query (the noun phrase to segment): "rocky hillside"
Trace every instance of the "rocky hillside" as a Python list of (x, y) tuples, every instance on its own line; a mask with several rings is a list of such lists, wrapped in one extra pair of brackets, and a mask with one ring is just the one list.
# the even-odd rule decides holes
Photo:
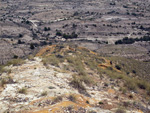
[(74, 45), (67, 45), (55, 45), (47, 46), (43, 48), (37, 53), (35, 57), (30, 56), (27, 60), (15, 59), (9, 62), (5, 67), (1, 65), (0, 88), (0, 113), (6, 112), (15, 113), (126, 113), (149, 113), (150, 111), (150, 86), (148, 78), (150, 77), (149, 62), (144, 62), (118, 57), (107, 57), (89, 50), (85, 48)]

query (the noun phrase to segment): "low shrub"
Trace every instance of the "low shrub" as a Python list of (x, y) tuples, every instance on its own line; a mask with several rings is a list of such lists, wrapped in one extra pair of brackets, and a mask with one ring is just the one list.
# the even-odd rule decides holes
[(55, 56), (56, 55), (53, 55), (49, 56), (43, 57), (42, 61), (44, 65), (48, 65), (49, 64), (59, 67), (59, 63), (63, 62), (63, 59), (60, 59)]
[(20, 89), (19, 88), (18, 93), (24, 94), (27, 94), (27, 89), (24, 87)]
[(73, 87), (78, 89), (85, 90), (85, 88), (82, 83), (82, 82), (79, 77), (78, 77), (75, 75), (74, 74), (72, 81), (70, 83)]
[(118, 108), (115, 113), (126, 113), (126, 111), (120, 108)]
[(41, 96), (47, 96), (47, 91), (45, 91), (41, 93)]
[(101, 100), (99, 103), (100, 105), (104, 104)]
[(52, 101), (52, 104), (54, 104), (58, 102), (62, 101), (63, 98), (60, 96), (56, 96), (58, 97), (54, 97)]
[(22, 64), (26, 62), (22, 59), (17, 58), (19, 59), (14, 59), (10, 61), (7, 62), (9, 63), (5, 64), (9, 66), (10, 65), (17, 66)]
[(89, 104), (89, 101), (87, 99), (86, 103)]
[(76, 102), (76, 96), (72, 94), (70, 95), (69, 95), (68, 99), (73, 102)]
[(82, 82), (83, 81), (85, 84), (89, 85), (94, 83), (94, 82), (91, 77), (90, 78), (87, 74), (87, 76), (83, 76), (80, 78)]
[(4, 87), (5, 84), (7, 84), (7, 81), (4, 79), (2, 79), (0, 83), (0, 86), (3, 87)]
[(117, 68), (115, 69), (121, 70), (121, 67), (118, 65), (114, 66)]
[(125, 87), (121, 87), (120, 90), (120, 92), (121, 90), (123, 94), (126, 94), (127, 90)]
[(129, 81), (126, 81), (125, 86), (130, 90), (136, 91), (135, 90), (137, 89), (137, 85), (136, 85), (135, 81), (131, 80), (127, 80)]
[(3, 87), (4, 87), (5, 84), (10, 84), (15, 83), (11, 77), (10, 76), (8, 77), (2, 78), (0, 81), (0, 86)]
[(28, 58), (30, 60), (34, 60), (34, 56), (33, 55), (29, 55)]

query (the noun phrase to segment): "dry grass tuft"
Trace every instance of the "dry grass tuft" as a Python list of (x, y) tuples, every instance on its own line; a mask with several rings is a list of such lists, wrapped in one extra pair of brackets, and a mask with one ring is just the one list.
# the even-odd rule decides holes
[(20, 89), (19, 88), (18, 93), (24, 94), (27, 94), (27, 88), (24, 87)]

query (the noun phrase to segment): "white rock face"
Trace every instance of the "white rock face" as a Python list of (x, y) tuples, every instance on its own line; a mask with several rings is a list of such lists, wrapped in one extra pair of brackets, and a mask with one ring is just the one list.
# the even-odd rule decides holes
[[(28, 61), (24, 64), (20, 66), (13, 66), (7, 68), (11, 68), (12, 73), (10, 75), (16, 83), (12, 84), (7, 84), (4, 89), (0, 94), (0, 113), (1, 113), (9, 109), (16, 110), (17, 106), (19, 105), (20, 107), (26, 105), (28, 105), (31, 101), (36, 100), (41, 98), (41, 93), (45, 91), (49, 92), (47, 96), (51, 97), (68, 93), (72, 93), (73, 92), (78, 93), (77, 89), (76, 91), (70, 86), (69, 85), (69, 81), (67, 80), (72, 78), (71, 73), (63, 73), (55, 71), (57, 67), (51, 66), (47, 69), (43, 64), (41, 61), (41, 59), (36, 57), (34, 61)], [(27, 94), (22, 94), (18, 93), (18, 90), (25, 87), (27, 90)], [(2, 74), (2, 77), (8, 76), (6, 73)], [(53, 87), (52, 89), (48, 87)]]

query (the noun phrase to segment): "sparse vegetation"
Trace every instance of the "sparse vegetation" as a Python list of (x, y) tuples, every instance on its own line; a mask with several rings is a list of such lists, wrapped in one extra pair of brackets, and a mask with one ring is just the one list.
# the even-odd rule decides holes
[[(28, 112), (32, 111), (43, 112), (73, 112), (82, 113), (86, 112), (90, 113), (103, 112), (109, 112), (124, 113), (126, 109), (128, 112), (137, 111), (146, 113), (150, 111), (149, 107), (150, 103), (150, 85), (149, 81), (150, 73), (150, 14), (150, 0), (128, 0), (128, 2), (124, 0), (59, 0), (10, 0), (1, 0), (0, 5), (0, 27), (0, 63), (2, 64), (0, 67), (0, 95), (1, 101), (0, 112)], [(28, 56), (30, 54), (35, 53), (42, 48), (36, 58)], [(41, 97), (46, 95), (50, 96), (55, 95), (55, 98), (51, 97)], [(68, 95), (68, 92), (77, 93)], [(27, 90), (30, 95), (22, 95), (27, 93)], [(103, 96), (103, 101), (98, 99)], [(28, 58), (28, 60), (21, 59), (19, 58)], [(41, 62), (41, 58), (43, 63), (45, 67), (44, 68)], [(25, 61), (27, 61), (27, 64), (22, 65)], [(21, 88), (23, 84), (25, 87)], [(30, 87), (29, 91), (26, 89)], [(65, 97), (59, 96), (60, 94)]]
[(7, 71), (2, 64), (1, 66), (0, 64), (0, 73), (6, 72)]
[[(137, 41), (150, 41), (150, 36), (144, 36), (140, 38), (134, 38), (136, 39), (126, 37), (124, 38), (122, 39), (124, 40), (119, 40), (114, 43), (117, 44), (131, 44)], [(141, 29), (143, 29), (142, 27)]]
[(136, 74), (136, 71), (134, 70), (132, 70), (132, 73)]
[(96, 111), (92, 110), (91, 110), (87, 113), (98, 113)]
[(150, 84), (147, 82), (143, 80), (138, 80), (137, 82), (137, 86), (141, 89), (145, 90), (146, 88), (148, 90), (150, 88)]
[(58, 97), (54, 97), (52, 101), (52, 104), (54, 104), (58, 102), (62, 101), (63, 97), (62, 99), (62, 96), (56, 96)]
[(104, 104), (101, 100), (99, 103), (100, 105)]
[(22, 59), (18, 58), (19, 59), (14, 59), (9, 61), (6, 65), (10, 66), (9, 65), (17, 66), (22, 64), (26, 62)]
[(4, 79), (2, 79), (0, 84), (3, 88), (6, 83), (7, 85), (7, 81)]
[(55, 87), (51, 86), (47, 87), (50, 89), (55, 89)]
[(89, 101), (87, 100), (86, 99), (86, 103), (89, 104)]
[(28, 58), (30, 60), (34, 60), (34, 55), (29, 55)]
[(127, 89), (128, 88), (122, 87), (121, 86), (120, 91), (122, 91), (123, 94), (126, 94), (127, 90)]
[(79, 36), (74, 32), (70, 33), (72, 34), (67, 33), (69, 34), (64, 33), (62, 36), (63, 36), (63, 38), (67, 39), (71, 39), (76, 38)]
[(52, 56), (47, 56), (42, 59), (43, 64), (46, 65), (50, 64), (55, 66), (59, 67), (59, 63), (63, 62), (63, 59), (60, 59), (55, 56), (56, 55), (50, 55)]
[(57, 31), (56, 34), (58, 36), (62, 36), (62, 33), (59, 31)]
[[(70, 33), (72, 34), (66, 33), (62, 33), (61, 31), (57, 30), (56, 31), (56, 36), (62, 36), (62, 38), (69, 39), (77, 38), (79, 36), (74, 32)], [(73, 27), (74, 27), (74, 26), (73, 25)]]
[(76, 102), (76, 96), (74, 94), (70, 94), (68, 98), (70, 101), (75, 102)]
[(73, 87), (78, 89), (85, 90), (85, 88), (82, 83), (82, 82), (79, 77), (78, 77), (74, 75), (73, 78), (73, 79), (70, 83), (72, 86), (73, 84)]
[(91, 79), (93, 78), (87, 75), (85, 76), (81, 76), (80, 80), (81, 78), (81, 82), (82, 81), (86, 84), (88, 85), (93, 84), (94, 84), (94, 81)]
[(74, 109), (74, 106), (71, 105), (67, 107), (65, 108), (70, 111)]
[(137, 86), (134, 80), (127, 78), (126, 79), (125, 88), (126, 86), (129, 90), (133, 90), (133, 91), (137, 90)]
[(120, 108), (118, 108), (115, 113), (126, 113), (126, 111)]
[(124, 87), (123, 89), (122, 89), (121, 89), (124, 94), (126, 91), (125, 89), (124, 88), (128, 88), (127, 89), (134, 91), (138, 90), (138, 88), (148, 91), (148, 90), (150, 86), (150, 85), (147, 80), (137, 78), (131, 77), (125, 73), (121, 73), (123, 74), (113, 71), (114, 70), (104, 69), (106, 70), (101, 70), (101, 73), (104, 73), (113, 79), (121, 79), (124, 83)]
[(50, 27), (44, 27), (44, 31), (50, 31), (51, 30)]
[(30, 45), (30, 49), (33, 50), (35, 48), (34, 44), (31, 43)]
[(0, 82), (0, 86), (3, 87), (4, 87), (5, 84), (10, 84), (15, 83), (12, 78), (13, 77), (7, 76), (9, 77), (1, 78)]
[(132, 104), (128, 101), (124, 102), (123, 101), (123, 106), (126, 108), (130, 106)]
[[(58, 52), (62, 50), (60, 49), (65, 49), (63, 45), (63, 47), (57, 47), (56, 45), (56, 47), (50, 56), (43, 57), (43, 61), (44, 65), (50, 64), (58, 67), (59, 65), (65, 61), (67, 61), (67, 68), (65, 68), (69, 71), (72, 71), (76, 73), (76, 75), (73, 75), (72, 81), (70, 83), (73, 87), (78, 89), (81, 90), (86, 90), (83, 84), (84, 83), (88, 85), (94, 85), (95, 83), (93, 77), (89, 76), (86, 69), (85, 70), (85, 66), (92, 70), (93, 70), (101, 75), (101, 74), (105, 74), (112, 78), (113, 79), (117, 79), (122, 80), (122, 81), (124, 84), (123, 89), (120, 90), (125, 94), (126, 92), (126, 88), (130, 90), (134, 91), (138, 90), (138, 88), (142, 89), (147, 90), (150, 85), (145, 81), (143, 79), (141, 80), (139, 80), (140, 76), (137, 78), (131, 77), (129, 73), (128, 75), (127, 72), (128, 72), (140, 75), (138, 71), (140, 70), (133, 65), (141, 65), (136, 61), (132, 60), (132, 65), (129, 58), (129, 60), (128, 60), (124, 58), (114, 59), (117, 57), (109, 57), (106, 59), (110, 59), (110, 62), (114, 62), (112, 63), (114, 64), (110, 63), (110, 66), (107, 66), (106, 69), (102, 69), (97, 65), (104, 63), (105, 61), (105, 60), (94, 53), (90, 52), (88, 49), (82, 48), (78, 49), (80, 48), (74, 47), (76, 48), (75, 53), (72, 49), (64, 51), (65, 55), (62, 55), (62, 53)], [(129, 64), (131, 64), (132, 67), (129, 67)], [(118, 71), (119, 69), (119, 72), (115, 70), (115, 67)], [(72, 55), (69, 54), (71, 53)], [(144, 81), (143, 83), (142, 80)], [(134, 69), (134, 73), (133, 71)]]
[(47, 91), (43, 91), (41, 94), (41, 96), (47, 96)]
[(131, 93), (129, 96), (130, 99), (133, 99), (133, 95)]
[(20, 89), (19, 88), (18, 93), (24, 94), (27, 94), (27, 88), (24, 87)]
[(21, 34), (19, 34), (19, 38), (22, 38), (24, 36)]
[(121, 67), (118, 65), (114, 66), (117, 68), (115, 69), (121, 70)]

